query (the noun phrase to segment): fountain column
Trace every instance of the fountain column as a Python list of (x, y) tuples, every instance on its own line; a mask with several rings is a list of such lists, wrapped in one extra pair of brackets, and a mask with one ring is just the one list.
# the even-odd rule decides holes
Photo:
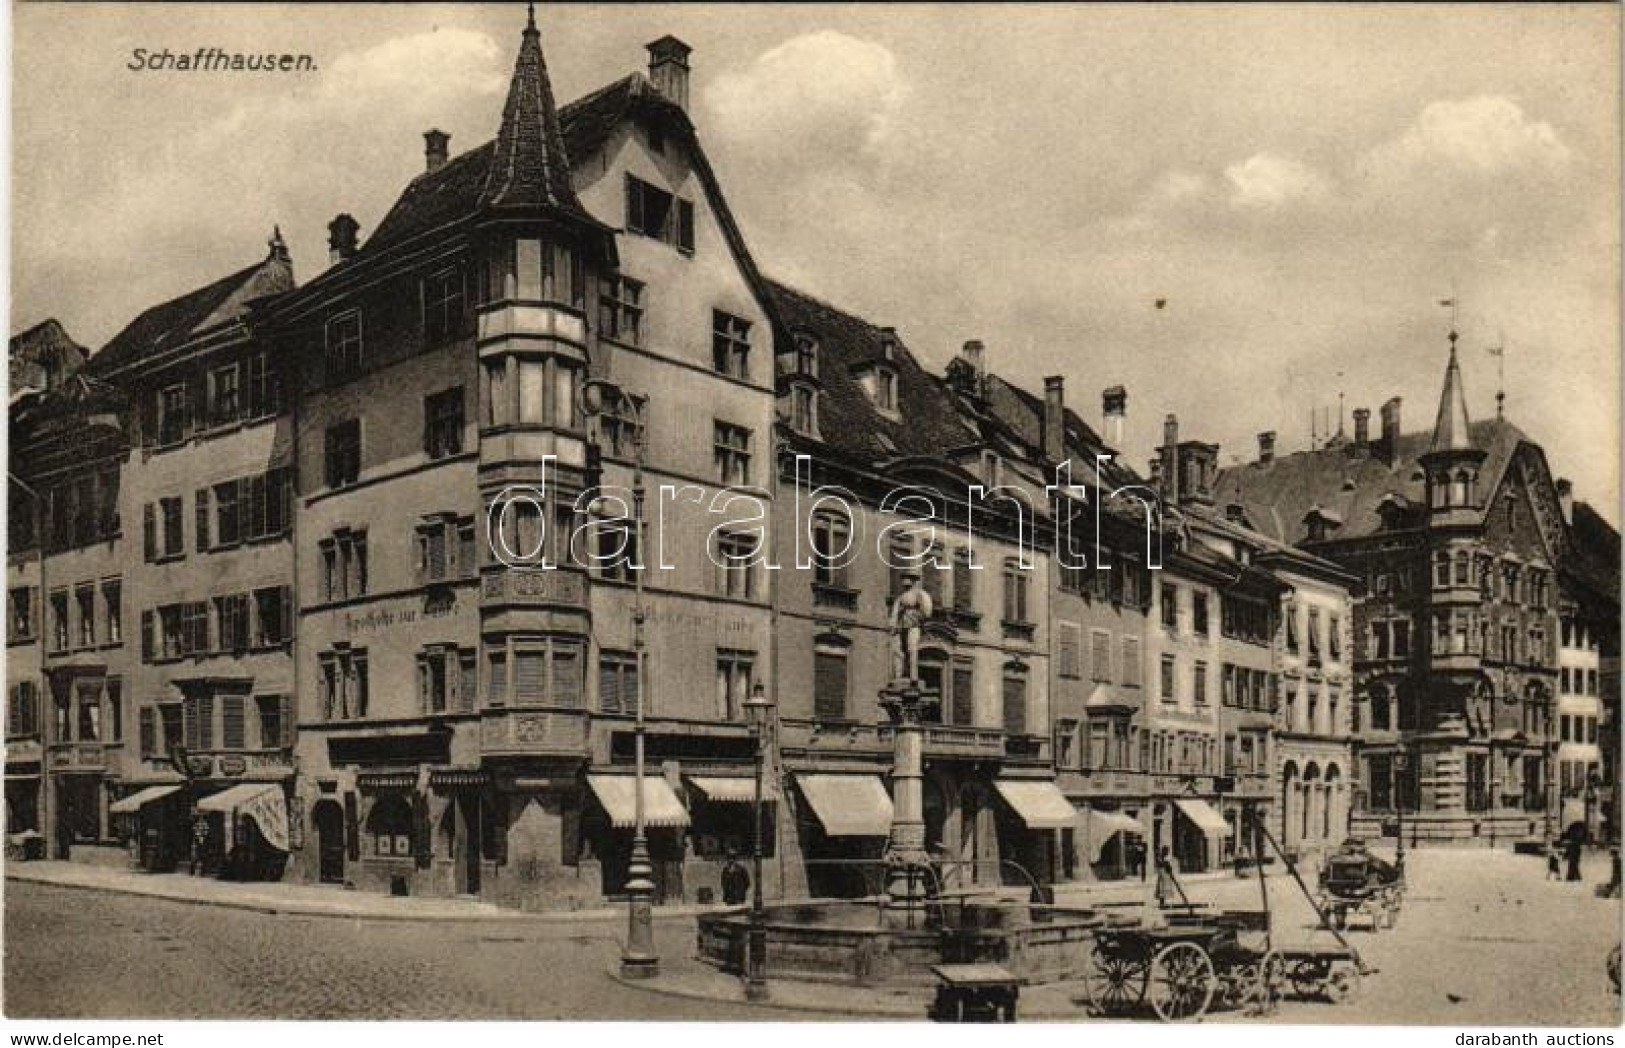
[(928, 866), (923, 809), (923, 730), (920, 714), (934, 696), (928, 696), (918, 680), (900, 678), (881, 691), (880, 704), (890, 717), (893, 727), (894, 761), (892, 773), (893, 816), (886, 856), (888, 871), (888, 893), (894, 902), (912, 907), (922, 902), (926, 895), (927, 886), (922, 868)]

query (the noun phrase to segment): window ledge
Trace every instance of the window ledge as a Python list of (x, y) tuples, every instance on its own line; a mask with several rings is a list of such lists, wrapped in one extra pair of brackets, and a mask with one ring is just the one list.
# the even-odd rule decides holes
[(157, 555), (149, 562), (155, 564), (166, 564), (185, 560), (186, 552), (182, 551), (181, 552), (163, 553)]

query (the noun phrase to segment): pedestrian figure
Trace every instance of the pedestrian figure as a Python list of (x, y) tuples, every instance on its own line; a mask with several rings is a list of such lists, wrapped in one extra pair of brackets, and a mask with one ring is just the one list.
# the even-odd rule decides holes
[(1582, 850), (1581, 840), (1578, 834), (1571, 834), (1565, 845), (1565, 854), (1567, 862), (1567, 881), (1576, 882), (1582, 880), (1580, 867)]
[(191, 875), (198, 876), (203, 872), (208, 841), (208, 824), (203, 817), (194, 818), (193, 826), (192, 843), (189, 871)]
[(1171, 903), (1178, 892), (1170, 848), (1164, 844), (1158, 851), (1156, 862), (1156, 876), (1155, 897), (1159, 908), (1165, 907)]
[(1561, 865), (1561, 852), (1557, 841), (1553, 841), (1549, 846), (1547, 852), (1547, 880), (1560, 880), (1562, 876)]
[(730, 852), (721, 874), (721, 886), (724, 905), (742, 905), (746, 900), (750, 885), (750, 875), (734, 853)]

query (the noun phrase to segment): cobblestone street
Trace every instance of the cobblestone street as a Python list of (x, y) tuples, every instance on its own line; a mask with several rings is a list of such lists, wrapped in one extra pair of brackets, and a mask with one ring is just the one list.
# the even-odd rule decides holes
[[(841, 1018), (839, 1014), (759, 1009), (731, 1000), (695, 1000), (623, 986), (610, 977), (623, 929), (618, 920), (425, 922), (275, 915), (11, 881), (6, 900), (6, 1013), (12, 1017), (653, 1019), (692, 1020)], [(1349, 939), (1373, 969), (1357, 1000), (1338, 1006), (1312, 1001), (1287, 1001), (1273, 1021), (1293, 1023), (1423, 1023), (1455, 1025), (1617, 1025), (1621, 1008), (1604, 975), (1604, 958), (1620, 934), (1620, 903), (1596, 898), (1592, 887), (1607, 876), (1605, 859), (1593, 857), (1580, 884), (1546, 881), (1540, 860), (1500, 851), (1438, 850), (1411, 855), (1409, 892), (1398, 928), (1380, 933), (1352, 931)], [(732, 987), (693, 960), (693, 920), (677, 917), (656, 922), (666, 989)], [(1308, 904), (1288, 878), (1276, 876), (1269, 883), (1278, 943), (1292, 943), (1318, 936)], [(1227, 907), (1256, 908), (1259, 888), (1254, 880), (1216, 879), (1189, 884), (1190, 897)], [(1067, 987), (1029, 989), (1022, 1004), (1030, 1018), (1070, 1015)], [(859, 1014), (869, 992), (847, 990), (842, 997)], [(1213, 1013), (1209, 1021), (1244, 1021), (1234, 1013)], [(810, 999), (785, 991), (780, 1002)]]

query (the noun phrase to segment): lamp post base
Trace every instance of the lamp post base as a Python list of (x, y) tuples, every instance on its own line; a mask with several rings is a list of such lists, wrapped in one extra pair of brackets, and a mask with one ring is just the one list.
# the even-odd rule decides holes
[(745, 966), (745, 982), (744, 987), (746, 1000), (756, 1002), (769, 1000), (770, 994), (765, 976), (767, 940), (766, 928), (753, 920), (752, 925), (747, 931)]

